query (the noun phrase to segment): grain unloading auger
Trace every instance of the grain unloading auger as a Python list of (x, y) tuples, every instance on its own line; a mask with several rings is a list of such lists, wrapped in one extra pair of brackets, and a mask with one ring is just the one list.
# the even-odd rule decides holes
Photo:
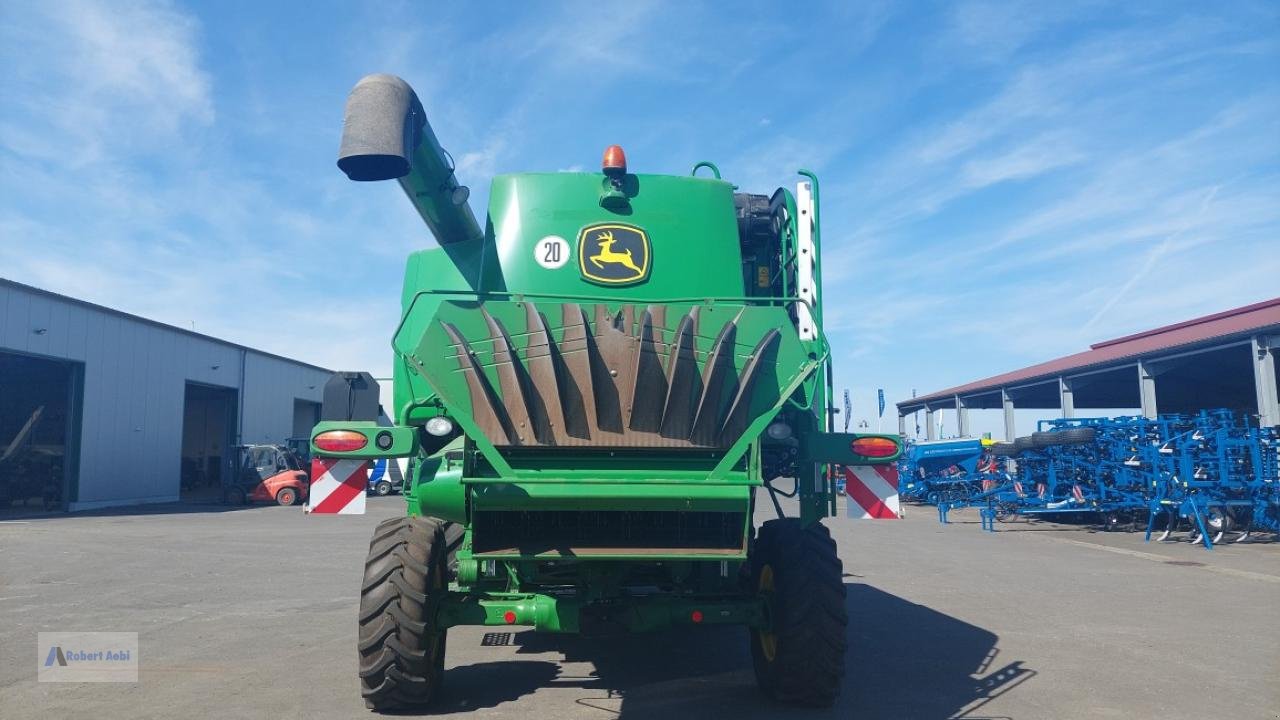
[[(359, 82), (348, 101), (339, 166), (353, 180), (398, 180), (441, 246), (410, 256), (402, 299), (403, 318), (395, 334), (395, 427), (356, 422), (323, 422), (313, 431), (313, 452), (322, 459), (408, 457), (407, 516), (386, 521), (374, 532), (362, 592), (359, 641), (361, 689), (369, 707), (385, 711), (429, 702), (442, 682), (445, 634), (454, 625), (524, 626), (549, 632), (634, 632), (703, 624), (740, 624), (750, 628), (756, 676), (766, 694), (807, 705), (832, 703), (843, 675), (846, 612), (840, 559), (821, 518), (835, 514), (837, 499), (828, 466), (891, 463), (900, 451), (897, 437), (830, 433), (830, 359), (823, 334), (816, 176), (768, 196), (739, 194), (707, 163), (713, 177), (632, 175), (618, 146), (607, 149), (600, 173), (515, 174), (495, 177), (483, 231), (411, 88), (398, 78), (375, 74)], [(760, 493), (767, 492), (779, 517), (756, 528), (752, 516)], [(799, 518), (785, 518), (777, 494), (798, 497)]]

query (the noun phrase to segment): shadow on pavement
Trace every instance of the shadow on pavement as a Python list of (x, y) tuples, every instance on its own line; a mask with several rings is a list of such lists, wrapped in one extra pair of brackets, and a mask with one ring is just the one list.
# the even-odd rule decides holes
[(518, 661), (478, 663), (446, 670), (445, 682), (440, 695), (426, 715), (442, 715), (471, 712), (516, 700), (556, 681), (560, 669), (555, 663), (547, 661)]
[(729, 627), (710, 627), (651, 635), (587, 638), (519, 632), (511, 640), (521, 654), (559, 653), (566, 663), (590, 663), (595, 672), (579, 677), (565, 675), (556, 663), (541, 661), (484, 663), (447, 670), (445, 692), (433, 714), (468, 711), (515, 700), (544, 686), (578, 688), (582, 716), (641, 718), (840, 718), (910, 720), (974, 719), (989, 717), (979, 713), (984, 704), (1035, 675), (1020, 662), (999, 660), (998, 637), (989, 631), (861, 583), (846, 583), (850, 646), (841, 696), (834, 708), (799, 708), (777, 704), (760, 695), (755, 685), (746, 629)]
[(847, 710), (860, 718), (918, 718), (922, 720), (990, 717), (979, 713), (983, 705), (1036, 675), (1017, 660), (1005, 661), (999, 657), (998, 636), (985, 629), (864, 584), (847, 584), (850, 619), (850, 651), (844, 692), (854, 700)]

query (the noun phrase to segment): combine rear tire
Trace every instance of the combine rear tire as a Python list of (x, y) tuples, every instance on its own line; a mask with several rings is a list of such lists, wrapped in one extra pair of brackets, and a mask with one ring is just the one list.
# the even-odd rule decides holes
[(434, 630), (428, 610), (435, 597), (446, 592), (446, 546), (444, 523), (433, 518), (401, 517), (385, 520), (377, 526), (370, 543), (360, 601), (358, 643), (361, 690), (367, 707), (378, 712), (414, 709), (427, 705), (438, 691), (443, 678), (446, 630)]
[(758, 685), (766, 695), (783, 702), (824, 707), (832, 705), (839, 692), (845, 665), (847, 612), (842, 567), (828, 529), (818, 523), (805, 530), (795, 518), (768, 521), (762, 525), (752, 553), (753, 587), (770, 596), (771, 630), (751, 630), (753, 662)]

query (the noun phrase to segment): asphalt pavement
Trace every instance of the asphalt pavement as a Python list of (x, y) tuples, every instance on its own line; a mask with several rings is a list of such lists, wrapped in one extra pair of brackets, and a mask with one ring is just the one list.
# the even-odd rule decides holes
[[(969, 512), (953, 513), (951, 525), (941, 526), (930, 508), (909, 507), (904, 521), (829, 520), (843, 557), (850, 618), (848, 668), (838, 706), (823, 711), (781, 707), (762, 698), (754, 687), (746, 632), (739, 628), (708, 628), (604, 641), (477, 628), (456, 628), (449, 633), (445, 690), (430, 715), (488, 718), (807, 718), (874, 719), (1011, 718), (1031, 720), (1098, 718), (1273, 720), (1280, 717), (1280, 542), (1220, 547), (1211, 552), (1188, 544), (1143, 544), (1141, 535), (1094, 532), (1086, 527), (1015, 523), (985, 534)], [(176, 506), (0, 523), (0, 716), (7, 718), (366, 718), (355, 674), (355, 608), (368, 536), (378, 520), (403, 512), (400, 498), (371, 498), (367, 516), (305, 516), (299, 508)], [(37, 631), (137, 631), (140, 668), (138, 683), (92, 684), (37, 683)]]

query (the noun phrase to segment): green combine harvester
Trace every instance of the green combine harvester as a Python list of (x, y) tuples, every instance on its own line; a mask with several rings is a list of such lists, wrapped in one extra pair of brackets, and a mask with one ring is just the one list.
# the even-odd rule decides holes
[[(325, 458), (411, 458), (404, 491), (408, 515), (380, 523), (370, 543), (359, 613), (359, 674), (366, 705), (381, 712), (429, 704), (442, 685), (447, 631), (457, 625), (514, 626), (548, 632), (602, 634), (729, 623), (748, 628), (757, 679), (764, 693), (783, 702), (831, 705), (844, 675), (847, 618), (841, 560), (822, 519), (838, 510), (832, 465), (889, 464), (901, 452), (897, 436), (830, 433), (831, 357), (822, 329), (817, 177), (802, 170), (796, 193), (781, 188), (768, 195), (738, 194), (711, 163), (699, 163), (691, 176), (631, 174), (621, 147), (607, 148), (601, 172), (510, 174), (493, 179), (486, 222), (479, 224), (415, 93), (397, 77), (373, 74), (358, 82), (348, 100), (338, 167), (355, 181), (397, 180), (440, 245), (409, 256), (402, 298), (403, 316), (393, 338), (395, 427), (370, 422), (321, 422), (312, 433), (312, 453)], [(759, 501), (769, 501), (778, 518), (754, 524)], [(798, 517), (785, 517), (777, 495), (798, 499)]]

